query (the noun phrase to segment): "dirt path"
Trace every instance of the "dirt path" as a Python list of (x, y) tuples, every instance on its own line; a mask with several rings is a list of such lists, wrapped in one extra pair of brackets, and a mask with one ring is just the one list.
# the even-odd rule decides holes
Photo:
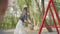
[[(6, 30), (8, 31), (6, 31), (1, 32), (0, 30), (0, 34), (13, 34), (13, 29), (12, 31), (10, 30)], [(57, 34), (57, 32), (42, 32), (42, 34)], [(27, 34), (38, 34), (37, 31), (29, 31), (31, 32), (27, 32)]]

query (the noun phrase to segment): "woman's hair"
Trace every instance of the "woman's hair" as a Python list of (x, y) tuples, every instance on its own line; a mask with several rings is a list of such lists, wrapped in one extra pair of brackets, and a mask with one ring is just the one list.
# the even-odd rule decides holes
[(21, 17), (20, 18), (24, 23), (24, 20), (27, 20), (27, 7), (24, 7), (22, 13)]
[(27, 7), (23, 7), (25, 8), (23, 9), (27, 11)]

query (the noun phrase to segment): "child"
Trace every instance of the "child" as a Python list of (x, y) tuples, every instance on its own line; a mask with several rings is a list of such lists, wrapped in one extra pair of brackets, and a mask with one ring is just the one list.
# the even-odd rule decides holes
[[(27, 16), (28, 18), (27, 11), (27, 7), (24, 7), (21, 18), (19, 18), (19, 20), (16, 26), (16, 28), (14, 32), (14, 34), (26, 34), (26, 32), (23, 26), (23, 23), (27, 21)], [(24, 12), (24, 13), (23, 14), (23, 12)]]

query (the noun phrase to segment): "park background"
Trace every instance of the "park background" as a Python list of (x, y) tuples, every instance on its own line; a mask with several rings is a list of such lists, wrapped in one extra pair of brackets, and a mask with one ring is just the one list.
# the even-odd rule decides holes
[[(23, 25), (24, 25), (25, 29), (29, 32), (29, 31), (38, 31), (41, 24), (42, 23), (42, 17), (43, 17), (44, 12), (46, 10), (49, 0), (8, 0), (8, 7), (5, 14), (5, 13), (4, 20), (0, 23), (0, 28), (1, 30), (14, 30), (18, 21), (22, 11), (25, 5), (26, 6), (27, 5), (28, 8), (28, 13), (29, 13), (29, 19), (31, 23), (34, 25), (34, 27), (31, 26), (30, 24), (26, 24), (25, 22)], [(45, 25), (49, 24), (48, 25), (54, 26), (54, 24), (51, 14), (49, 11), (47, 17), (46, 17)], [(60, 0), (54, 0), (54, 3), (55, 3), (56, 8), (60, 17)], [(52, 32), (53, 30), (52, 28), (46, 28), (46, 30), (44, 32), (46, 32), (47, 29), (49, 32)], [(54, 16), (56, 20), (56, 24), (57, 24), (57, 26), (60, 26), (58, 25), (58, 22), (56, 18), (55, 13), (53, 12), (54, 13)], [(53, 10), (53, 11), (55, 11)], [(46, 24), (46, 23), (48, 23)], [(52, 5), (51, 6), (52, 6)], [(23, 12), (24, 13), (24, 12)], [(55, 31), (55, 30), (54, 30)]]

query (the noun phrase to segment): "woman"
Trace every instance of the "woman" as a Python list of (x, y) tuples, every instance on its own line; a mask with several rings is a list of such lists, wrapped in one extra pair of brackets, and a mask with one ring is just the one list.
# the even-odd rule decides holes
[(17, 22), (16, 28), (14, 32), (14, 34), (26, 34), (26, 32), (23, 26), (24, 21), (26, 24), (27, 22), (27, 17), (28, 19), (27, 11), (27, 7), (24, 7), (22, 14), (22, 15), (19, 19), (18, 24)]
[(14, 34), (26, 34), (25, 30), (23, 26), (23, 22), (20, 18), (16, 26), (16, 28), (14, 32)]

